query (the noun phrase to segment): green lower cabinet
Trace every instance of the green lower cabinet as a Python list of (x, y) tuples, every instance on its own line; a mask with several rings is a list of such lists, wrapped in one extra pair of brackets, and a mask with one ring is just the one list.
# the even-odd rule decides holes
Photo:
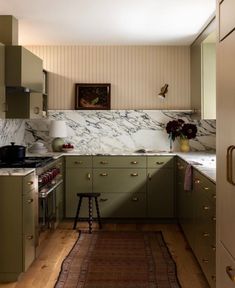
[(101, 193), (101, 196), (99, 198), (99, 204), (101, 217), (108, 218), (141, 218), (146, 217), (146, 194), (144, 193), (127, 193), (129, 192), (119, 193), (108, 192), (106, 193)]
[(163, 168), (159, 169), (147, 169), (148, 176), (147, 191), (147, 210), (148, 212), (146, 216), (156, 218), (173, 218), (175, 215), (175, 204), (174, 181), (174, 169), (172, 168), (166, 169), (168, 168)]
[[(85, 193), (92, 192), (92, 169), (90, 168), (67, 168), (66, 171), (66, 181), (65, 212), (65, 216), (68, 218), (74, 218), (75, 216), (78, 203), (78, 200), (77, 193)], [(81, 207), (79, 216), (82, 217), (87, 217), (88, 213), (88, 204), (86, 200), (87, 199), (84, 199)]]

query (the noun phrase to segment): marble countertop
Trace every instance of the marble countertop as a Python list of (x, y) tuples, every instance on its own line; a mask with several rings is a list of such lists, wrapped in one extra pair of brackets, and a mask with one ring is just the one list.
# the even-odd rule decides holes
[[(86, 155), (95, 156), (99, 155), (110, 156), (134, 156), (132, 155), (139, 156), (152, 156), (157, 155), (161, 156), (172, 155), (178, 156), (190, 164), (196, 169), (216, 184), (216, 157), (215, 152), (190, 152), (186, 153), (176, 152), (171, 153), (166, 151), (146, 151), (146, 153), (139, 153), (127, 151), (117, 152), (106, 154), (102, 153), (90, 154), (84, 154), (77, 151), (73, 151), (71, 152), (50, 152), (43, 154), (37, 154), (27, 153), (27, 156), (49, 156), (57, 159), (63, 156), (74, 156), (78, 155), (79, 156)], [(30, 168), (0, 168), (0, 176), (8, 175), (19, 176), (24, 176), (30, 173), (36, 169)]]

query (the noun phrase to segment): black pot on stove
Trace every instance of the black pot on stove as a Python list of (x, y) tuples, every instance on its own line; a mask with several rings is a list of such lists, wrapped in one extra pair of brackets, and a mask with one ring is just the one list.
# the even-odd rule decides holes
[(11, 145), (8, 145), (0, 147), (0, 158), (2, 162), (5, 162), (10, 163), (15, 162), (24, 161), (25, 157), (26, 147), (21, 145), (15, 145), (15, 143), (11, 141)]

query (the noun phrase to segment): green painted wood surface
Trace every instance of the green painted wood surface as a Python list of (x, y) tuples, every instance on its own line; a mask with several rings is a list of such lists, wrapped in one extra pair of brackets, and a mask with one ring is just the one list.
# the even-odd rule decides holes
[(93, 192), (132, 192), (146, 193), (146, 169), (136, 168), (129, 169), (125, 168), (107, 168), (102, 169), (95, 168), (93, 171)]
[(150, 168), (173, 168), (174, 166), (174, 157), (170, 156), (148, 156), (147, 159), (147, 167)]
[(147, 197), (147, 203), (148, 217), (167, 218), (171, 218), (175, 216), (175, 204), (174, 181), (174, 169), (166, 169), (160, 168), (162, 169), (148, 169), (148, 174)]
[(98, 168), (145, 168), (146, 166), (146, 157), (144, 156), (94, 156), (93, 159), (93, 167)]
[(66, 156), (65, 160), (66, 164), (66, 168), (70, 167), (73, 168), (91, 168), (92, 166), (92, 157), (90, 156)]

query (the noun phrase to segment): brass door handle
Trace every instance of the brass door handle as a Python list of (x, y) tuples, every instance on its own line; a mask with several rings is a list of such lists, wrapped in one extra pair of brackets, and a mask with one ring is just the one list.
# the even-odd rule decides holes
[(131, 176), (135, 177), (138, 176), (138, 173), (131, 173)]
[(108, 164), (108, 162), (106, 161), (100, 161), (100, 164)]
[(131, 161), (131, 164), (138, 164), (138, 162), (136, 161)]
[(139, 199), (138, 197), (134, 197), (133, 196), (132, 201), (136, 202), (140, 200)]
[(31, 203), (35, 200), (33, 199), (28, 199), (27, 202), (28, 203), (30, 204)]
[(158, 162), (157, 160), (156, 164), (159, 165), (161, 165), (165, 163), (163, 162)]
[(105, 202), (109, 200), (106, 198), (100, 198), (100, 202)]
[(91, 174), (89, 172), (87, 175), (88, 180), (91, 180)]
[(235, 268), (234, 270), (231, 266), (227, 266), (226, 268), (226, 272), (233, 283), (234, 281), (235, 283)]
[(109, 175), (106, 173), (99, 173), (101, 174), (99, 175), (104, 177)]
[(232, 145), (227, 148), (226, 162), (227, 160), (227, 181), (231, 184), (235, 186), (235, 183), (233, 179), (233, 152), (235, 148), (235, 146), (233, 145)]

